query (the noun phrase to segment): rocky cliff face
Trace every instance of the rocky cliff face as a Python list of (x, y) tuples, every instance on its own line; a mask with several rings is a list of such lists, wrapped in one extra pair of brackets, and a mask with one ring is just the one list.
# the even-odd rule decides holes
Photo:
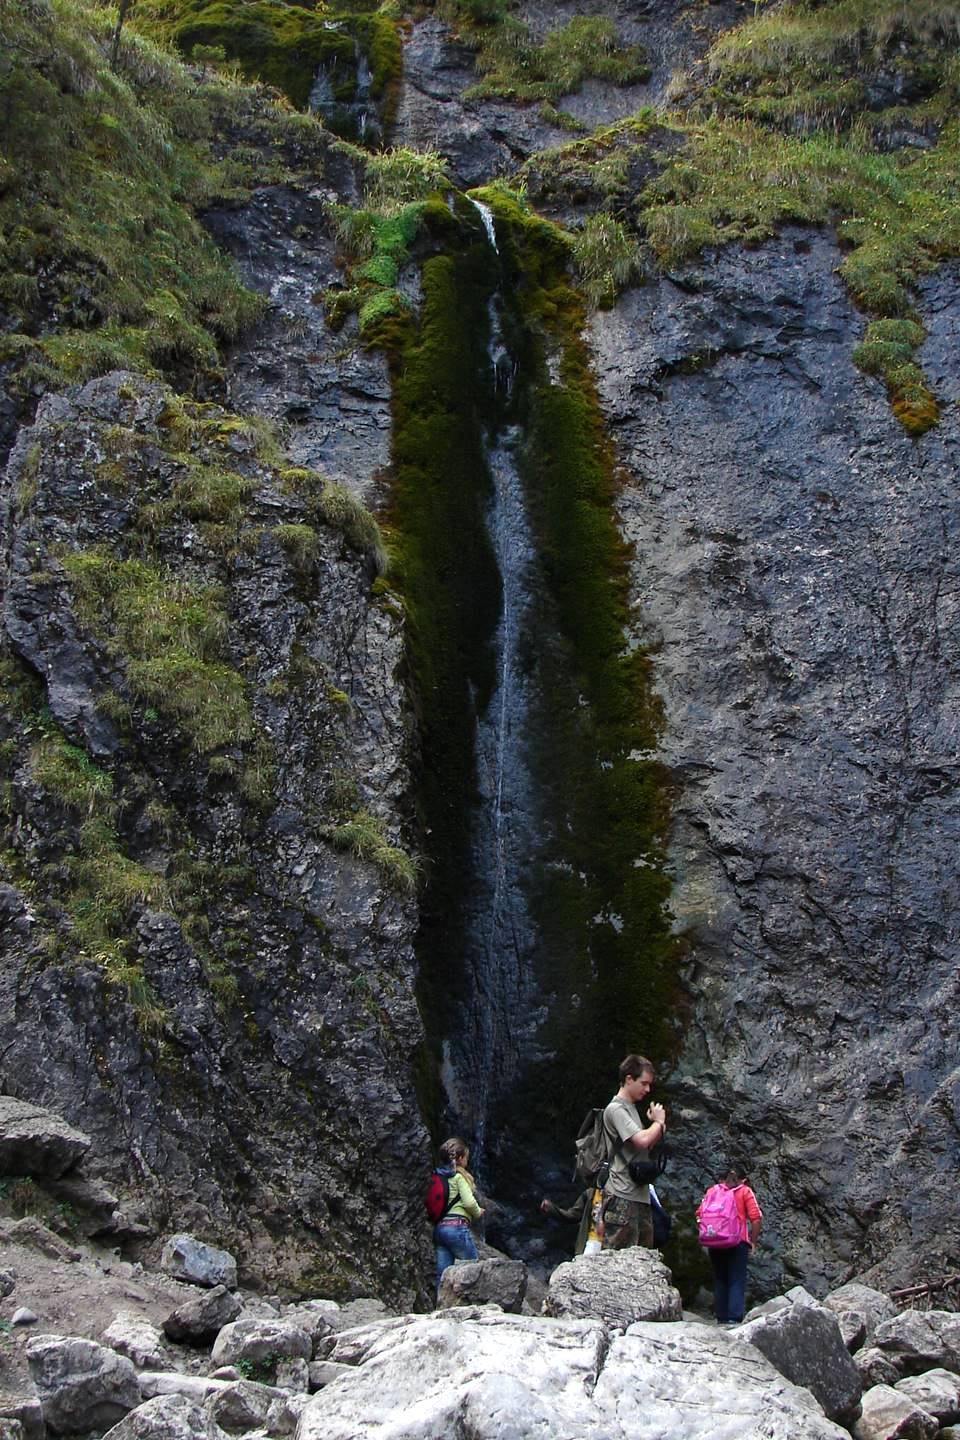
[[(673, 1084), (678, 1116), (675, 1139), (693, 1173), (732, 1147), (750, 1156), (769, 1210), (768, 1230), (790, 1271), (821, 1280), (870, 1263), (888, 1280), (954, 1263), (960, 1232), (955, 1190), (946, 1180), (957, 1157), (960, 1080), (951, 1034), (956, 991), (957, 704), (956, 413), (918, 442), (903, 436), (877, 386), (858, 375), (848, 357), (861, 323), (835, 274), (836, 249), (826, 234), (791, 232), (752, 254), (724, 252), (624, 297), (613, 312), (595, 317), (591, 333), (604, 402), (631, 478), (620, 501), (624, 528), (635, 548), (637, 604), (656, 652), (656, 679), (667, 710), (663, 750), (676, 780), (672, 910), (692, 942), (687, 974), (692, 1020)], [(954, 269), (923, 287), (929, 365), (949, 395), (960, 294)]]
[[(222, 403), (185, 402), (159, 383), (117, 373), (44, 400), (34, 425), (19, 431), (4, 483), (4, 881), (0, 895), (2, 1088), (53, 1107), (95, 1137), (89, 1168), (120, 1186), (127, 1205), (113, 1233), (149, 1245), (166, 1228), (193, 1227), (237, 1250), (249, 1279), (337, 1294), (370, 1289), (406, 1304), (422, 1293), (429, 1257), (418, 1194), (428, 1150), (415, 961), (415, 799), (419, 776), (401, 607), (377, 579), (378, 539), (356, 496), (376, 504), (391, 491), (391, 374), (383, 354), (358, 343), (355, 319), (334, 334), (321, 302), (347, 286), (329, 207), (365, 203), (352, 159), (312, 135), (300, 173), (207, 208), (205, 225), (267, 305), (262, 322), (198, 388)], [(850, 355), (866, 324), (835, 272), (841, 255), (828, 229), (795, 228), (751, 251), (732, 247), (656, 271), (589, 322), (595, 380), (625, 478), (616, 509), (632, 554), (632, 638), (647, 645), (664, 722), (658, 755), (672, 784), (671, 909), (686, 955), (667, 1084), (677, 1159), (663, 1193), (680, 1222), (720, 1152), (746, 1153), (767, 1214), (768, 1249), (753, 1273), (772, 1291), (781, 1272), (824, 1285), (867, 1267), (885, 1283), (960, 1263), (955, 1185), (960, 1097), (950, 1029), (956, 985), (957, 722), (955, 634), (958, 273), (948, 266), (924, 279), (917, 304), (928, 333), (918, 358), (941, 403), (941, 425), (911, 440)], [(752, 3), (598, 4), (588, 16), (613, 19), (621, 45), (644, 45), (650, 73), (623, 86), (594, 75), (549, 106), (473, 94), (474, 56), (435, 12), (407, 23), (394, 143), (441, 150), (458, 187), (508, 176), (537, 151), (670, 97), (672, 72), (695, 63), (718, 32), (758, 10)], [(578, 1111), (609, 1093), (611, 1074), (583, 1097), (562, 1052), (575, 1049), (578, 1006), (599, 978), (598, 951), (569, 942), (577, 965), (541, 946), (537, 1013), (513, 1018), (537, 1078), (497, 1115), (502, 1132), (541, 1142), (529, 1096), (548, 1109), (566, 1077)], [(523, 171), (535, 204), (576, 227), (603, 202), (636, 227), (638, 195), (683, 140), (658, 128), (645, 154), (607, 136), (555, 168), (541, 157)], [(556, 394), (579, 362), (549, 334), (550, 315), (571, 305), (558, 288), (537, 292), (547, 262), (526, 251), (509, 272), (515, 345), (494, 387)], [(538, 753), (542, 790), (516, 832), (561, 837), (555, 874), (571, 887), (587, 868), (569, 860), (564, 763)], [(530, 2), (516, 10), (536, 41), (583, 8)], [(910, 116), (883, 143), (931, 146), (944, 117)], [(584, 707), (574, 665), (555, 689), (558, 730)], [(924, 76), (907, 58), (870, 104), (894, 103), (902, 70), (922, 100)], [(421, 290), (403, 244), (396, 292), (416, 312)], [(434, 201), (430, 246), (443, 249), (458, 206)], [(620, 935), (624, 918), (606, 898), (583, 923)], [(0, 444), (5, 450), (25, 412), (0, 394)], [(558, 646), (527, 637), (521, 658), (529, 674)], [(227, 128), (218, 145), (250, 152), (252, 135)], [(543, 352), (544, 374), (517, 378), (524, 357)], [(567, 909), (554, 905), (548, 920), (568, 944)], [(376, 251), (367, 266), (387, 275), (393, 255)], [(580, 1115), (552, 1116), (558, 1135)], [(429, 403), (428, 375), (410, 405)]]
[(407, 779), (401, 631), (394, 609), (371, 602), (376, 536), (368, 517), (349, 496), (308, 471), (265, 460), (264, 436), (217, 407), (184, 405), (166, 388), (123, 375), (92, 382), (69, 399), (50, 398), (17, 443), (7, 472), (3, 623), (16, 664), (8, 663), (4, 744), (8, 830), (2, 1017), (5, 1088), (81, 1120), (95, 1142), (91, 1165), (138, 1199), (123, 1225), (146, 1240), (172, 1222), (232, 1240), (251, 1279), (318, 1289), (375, 1288), (412, 1299), (419, 1262), (413, 1157), (426, 1157), (410, 1066), (422, 1032), (413, 996), (411, 870), (397, 841)]

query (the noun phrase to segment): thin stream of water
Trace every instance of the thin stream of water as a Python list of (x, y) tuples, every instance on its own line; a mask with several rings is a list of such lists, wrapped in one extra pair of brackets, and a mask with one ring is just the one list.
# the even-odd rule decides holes
[[(515, 458), (520, 434), (514, 427), (489, 436), (486, 458), (493, 487), (486, 525), (502, 581), (502, 610), (495, 639), (497, 684), (483, 712), (477, 715), (476, 749), (478, 804), (472, 817), (470, 896), (464, 966), (475, 990), (455, 1045), (446, 1045), (442, 1073), (450, 1109), (458, 1124), (471, 1135), (481, 1164), (488, 1116), (494, 1104), (515, 1077), (529, 1039), (535, 1004), (530, 958), (535, 938), (524, 887), (529, 858), (535, 842), (534, 788), (526, 757), (532, 698), (523, 658), (537, 572), (536, 555), (523, 486)], [(496, 387), (509, 400), (514, 366), (503, 342), (498, 296), (491, 301), (489, 359)], [(496, 251), (495, 225), (489, 208), (475, 201), (491, 244)]]

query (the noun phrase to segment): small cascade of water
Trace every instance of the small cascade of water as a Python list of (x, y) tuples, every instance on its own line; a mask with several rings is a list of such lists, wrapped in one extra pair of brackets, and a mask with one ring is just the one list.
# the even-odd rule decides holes
[(489, 242), (495, 252), (499, 254), (496, 238), (494, 216), (491, 208), (483, 202), (467, 195), (471, 204), (476, 208), (480, 215)]
[[(355, 74), (352, 100), (348, 102), (336, 99), (334, 88), (338, 73), (336, 64), (321, 63), (315, 73), (308, 101), (310, 111), (318, 114), (335, 132), (355, 139), (360, 143), (375, 143), (379, 138), (380, 132), (376, 106), (372, 104), (370, 96), (372, 80), (370, 65), (358, 41), (353, 39)], [(323, 28), (338, 32), (344, 28), (342, 22), (326, 21)]]
[(313, 113), (324, 114), (335, 104), (332, 85), (326, 66), (321, 63), (317, 69), (308, 99), (308, 109)]
[(371, 72), (366, 57), (360, 49), (359, 45), (355, 43), (355, 53), (357, 61), (357, 71), (354, 98), (352, 104), (357, 116), (357, 131), (358, 139), (362, 143), (366, 136), (370, 119), (369, 112), (369, 101), (371, 82)]
[[(482, 1166), (486, 1121), (494, 1104), (510, 1085), (522, 1060), (530, 1055), (537, 1018), (531, 959), (536, 938), (524, 886), (531, 856), (537, 851), (537, 803), (526, 751), (533, 695), (525, 661), (529, 613), (538, 585), (538, 561), (516, 456), (520, 432), (511, 427), (488, 437), (486, 458), (493, 489), (486, 522), (501, 581), (501, 615), (495, 639), (496, 684), (476, 724), (477, 805), (472, 816), (470, 889), (463, 965), (474, 992), (454, 1048), (445, 1048), (442, 1076), (451, 1115), (473, 1137), (476, 1157)], [(509, 400), (517, 368), (504, 342), (497, 300), (490, 300), (489, 361), (496, 391)], [(496, 244), (492, 213), (476, 201), (492, 245)]]

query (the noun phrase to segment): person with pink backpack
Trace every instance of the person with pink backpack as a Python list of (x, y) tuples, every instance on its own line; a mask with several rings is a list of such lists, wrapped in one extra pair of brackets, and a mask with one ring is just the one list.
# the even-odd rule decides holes
[(715, 1316), (720, 1326), (738, 1325), (744, 1317), (746, 1276), (749, 1257), (753, 1252), (762, 1227), (762, 1213), (752, 1190), (747, 1183), (747, 1171), (743, 1165), (735, 1163), (729, 1166), (723, 1178), (706, 1191), (696, 1212), (699, 1242), (707, 1250), (713, 1271)]

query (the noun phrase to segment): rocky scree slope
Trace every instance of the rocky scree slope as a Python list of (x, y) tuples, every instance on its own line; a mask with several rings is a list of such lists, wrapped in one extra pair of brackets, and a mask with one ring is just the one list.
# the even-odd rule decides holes
[(527, 1437), (669, 1435), (688, 1440), (781, 1440), (893, 1440), (896, 1435), (953, 1440), (960, 1411), (960, 1323), (950, 1311), (898, 1312), (888, 1295), (860, 1284), (846, 1285), (819, 1302), (799, 1286), (750, 1312), (743, 1325), (728, 1330), (685, 1312), (662, 1259), (639, 1248), (564, 1264), (551, 1276), (541, 1314), (524, 1304), (525, 1266), (500, 1258), (453, 1266), (444, 1278), (439, 1308), (430, 1315), (390, 1314), (378, 1300), (361, 1299), (342, 1305), (322, 1297), (291, 1304), (237, 1289), (235, 1259), (184, 1234), (170, 1239), (156, 1272), (121, 1260), (91, 1244), (68, 1244), (36, 1221), (0, 1222), (0, 1310), (12, 1316), (0, 1355), (0, 1421), (11, 1440), (44, 1440), (45, 1434), (108, 1434), (112, 1440), (160, 1440), (161, 1436), (218, 1440), (225, 1434), (255, 1436), (438, 1437), (461, 1431), (482, 1440), (510, 1432)]

